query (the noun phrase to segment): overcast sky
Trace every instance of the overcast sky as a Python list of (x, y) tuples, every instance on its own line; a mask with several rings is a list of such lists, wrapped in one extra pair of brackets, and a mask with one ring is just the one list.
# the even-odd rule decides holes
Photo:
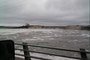
[(57, 26), (64, 25), (85, 25), (89, 24), (89, 0), (0, 0), (0, 25), (24, 25), (26, 23), (38, 25), (59, 25)]

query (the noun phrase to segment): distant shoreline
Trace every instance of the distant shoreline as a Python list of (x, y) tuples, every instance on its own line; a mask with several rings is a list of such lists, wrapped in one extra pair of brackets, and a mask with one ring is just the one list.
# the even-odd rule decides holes
[(0, 29), (67, 29), (80, 30), (90, 30), (90, 25), (85, 26), (83, 25), (77, 25), (65, 26), (48, 26), (36, 25), (30, 25), (28, 26), (0, 26)]

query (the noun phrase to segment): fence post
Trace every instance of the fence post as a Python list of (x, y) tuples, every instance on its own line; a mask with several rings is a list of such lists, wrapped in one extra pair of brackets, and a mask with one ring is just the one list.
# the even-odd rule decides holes
[(81, 53), (80, 51), (81, 59), (82, 60), (89, 60), (87, 58), (87, 54), (84, 52), (86, 52), (85, 49), (80, 48)]
[(23, 42), (23, 47), (24, 53), (25, 57), (24, 55), (25, 59), (26, 60), (31, 60), (31, 59), (28, 49), (29, 51), (27, 44), (28, 43)]

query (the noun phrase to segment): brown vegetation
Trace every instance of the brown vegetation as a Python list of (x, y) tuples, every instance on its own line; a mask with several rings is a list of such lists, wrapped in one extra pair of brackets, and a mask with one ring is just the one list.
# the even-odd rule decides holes
[(44, 29), (49, 29), (47, 28), (52, 29), (72, 29), (85, 30), (90, 30), (90, 25), (85, 26), (83, 25), (76, 25), (64, 26), (48, 26), (36, 25), (25, 24), (24, 26), (12, 27), (14, 26), (0, 26), (0, 28), (16, 28), (14, 29), (19, 28), (32, 28), (37, 29), (35, 28), (41, 29), (46, 28)]

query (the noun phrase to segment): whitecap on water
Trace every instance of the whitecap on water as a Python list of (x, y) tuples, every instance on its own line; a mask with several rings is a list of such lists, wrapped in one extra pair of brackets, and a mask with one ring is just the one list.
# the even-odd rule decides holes
[(80, 36), (90, 37), (90, 34), (83, 34)]
[[(30, 53), (31, 56), (40, 57), (52, 60), (77, 60), (79, 59), (74, 59), (62, 57), (54, 56), (47, 55), (43, 54), (35, 53)], [(19, 51), (16, 50), (15, 53), (24, 54), (23, 52)], [(15, 57), (24, 58), (24, 57), (16, 55), (15, 56)], [(31, 59), (34, 60), (36, 59)], [(37, 58), (36, 60), (38, 60)]]

